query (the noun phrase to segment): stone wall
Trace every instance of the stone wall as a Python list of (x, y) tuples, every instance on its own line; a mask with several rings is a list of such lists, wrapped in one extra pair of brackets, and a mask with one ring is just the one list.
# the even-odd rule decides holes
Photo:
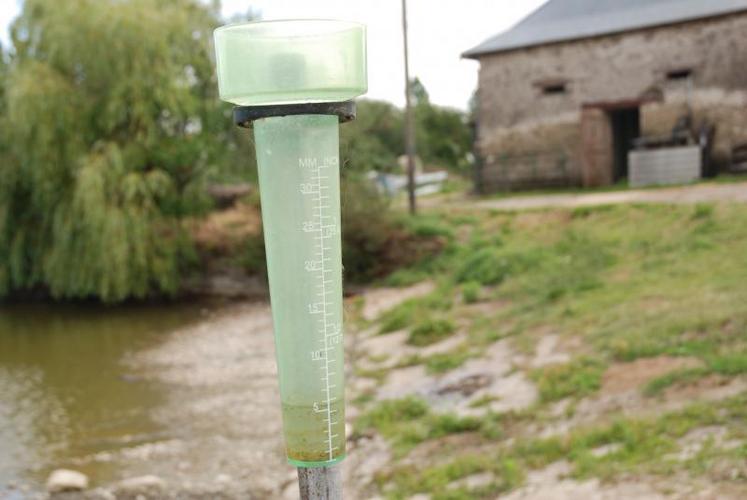
[[(517, 171), (525, 170), (521, 158), (531, 155), (564, 157), (564, 178), (560, 179), (551, 162), (543, 162), (547, 171), (529, 170), (519, 186), (554, 184), (581, 184), (582, 173), (579, 123), (583, 106), (592, 103), (609, 103), (647, 99), (651, 103), (641, 106), (641, 130), (644, 135), (668, 133), (687, 108), (687, 84), (685, 80), (669, 80), (666, 73), (685, 68), (692, 69), (692, 87), (689, 94), (696, 120), (706, 117), (717, 125), (716, 153), (725, 162), (733, 145), (747, 140), (747, 12), (728, 16), (601, 37), (486, 55), (480, 58), (478, 147), (484, 159), (484, 175), (500, 176), (494, 171), (505, 169), (511, 158), (517, 158)], [(547, 82), (566, 82), (566, 93), (544, 94), (542, 85)], [(506, 187), (497, 182), (493, 188)]]

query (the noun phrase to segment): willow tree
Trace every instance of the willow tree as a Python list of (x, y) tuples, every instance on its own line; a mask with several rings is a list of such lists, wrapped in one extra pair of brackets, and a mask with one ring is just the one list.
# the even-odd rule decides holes
[(196, 0), (25, 0), (21, 14), (11, 27), (12, 54), (6, 73), (0, 143), (8, 144), (0, 163), (0, 294), (42, 288), (59, 298), (99, 298), (105, 301), (177, 292), (184, 266), (189, 262), (190, 246), (179, 221), (206, 208), (202, 185), (210, 165), (220, 160), (230, 122), (216, 96), (209, 41), (217, 20), (217, 2), (208, 6)]

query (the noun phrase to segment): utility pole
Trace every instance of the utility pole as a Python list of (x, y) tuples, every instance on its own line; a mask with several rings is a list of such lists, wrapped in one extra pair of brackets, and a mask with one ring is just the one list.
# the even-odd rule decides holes
[(407, 0), (402, 0), (402, 16), (404, 48), (405, 86), (405, 150), (407, 158), (407, 186), (408, 192), (409, 210), (411, 214), (416, 214), (415, 179), (415, 140), (414, 117), (411, 102), (411, 85), (409, 71), (408, 38), (407, 7)]

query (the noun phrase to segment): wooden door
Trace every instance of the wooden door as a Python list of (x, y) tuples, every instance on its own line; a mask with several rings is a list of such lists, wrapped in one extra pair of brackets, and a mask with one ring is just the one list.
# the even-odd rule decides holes
[(581, 115), (581, 148), (582, 180), (584, 187), (589, 187), (609, 185), (613, 183), (614, 157), (613, 151), (614, 145), (611, 121), (607, 112), (600, 108), (583, 108)]

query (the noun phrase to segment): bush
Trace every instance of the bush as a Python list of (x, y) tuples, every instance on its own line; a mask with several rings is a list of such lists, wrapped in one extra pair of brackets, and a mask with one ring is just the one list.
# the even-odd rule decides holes
[(472, 304), (477, 302), (480, 300), (481, 286), (478, 282), (471, 281), (466, 283), (462, 286), (462, 291), (463, 299), (466, 304)]
[(354, 177), (347, 177), (342, 184), (342, 228), (343, 262), (346, 281), (360, 283), (387, 276), (395, 270), (415, 263), (427, 257), (438, 254), (444, 246), (444, 239), (434, 234), (432, 228), (420, 229), (419, 235), (412, 232), (405, 223), (395, 220), (390, 211), (388, 200), (379, 194), (365, 179)]
[(440, 217), (419, 215), (414, 217), (407, 217), (404, 221), (404, 225), (410, 232), (416, 236), (425, 238), (432, 237), (442, 237), (450, 240), (453, 236), (451, 228), (444, 224)]
[(468, 254), (463, 261), (456, 274), (457, 281), (461, 283), (474, 282), (483, 285), (496, 285), (501, 283), (509, 276), (521, 273), (531, 266), (533, 262), (537, 260), (537, 254), (530, 252), (507, 252), (499, 248), (489, 247), (479, 247)]

